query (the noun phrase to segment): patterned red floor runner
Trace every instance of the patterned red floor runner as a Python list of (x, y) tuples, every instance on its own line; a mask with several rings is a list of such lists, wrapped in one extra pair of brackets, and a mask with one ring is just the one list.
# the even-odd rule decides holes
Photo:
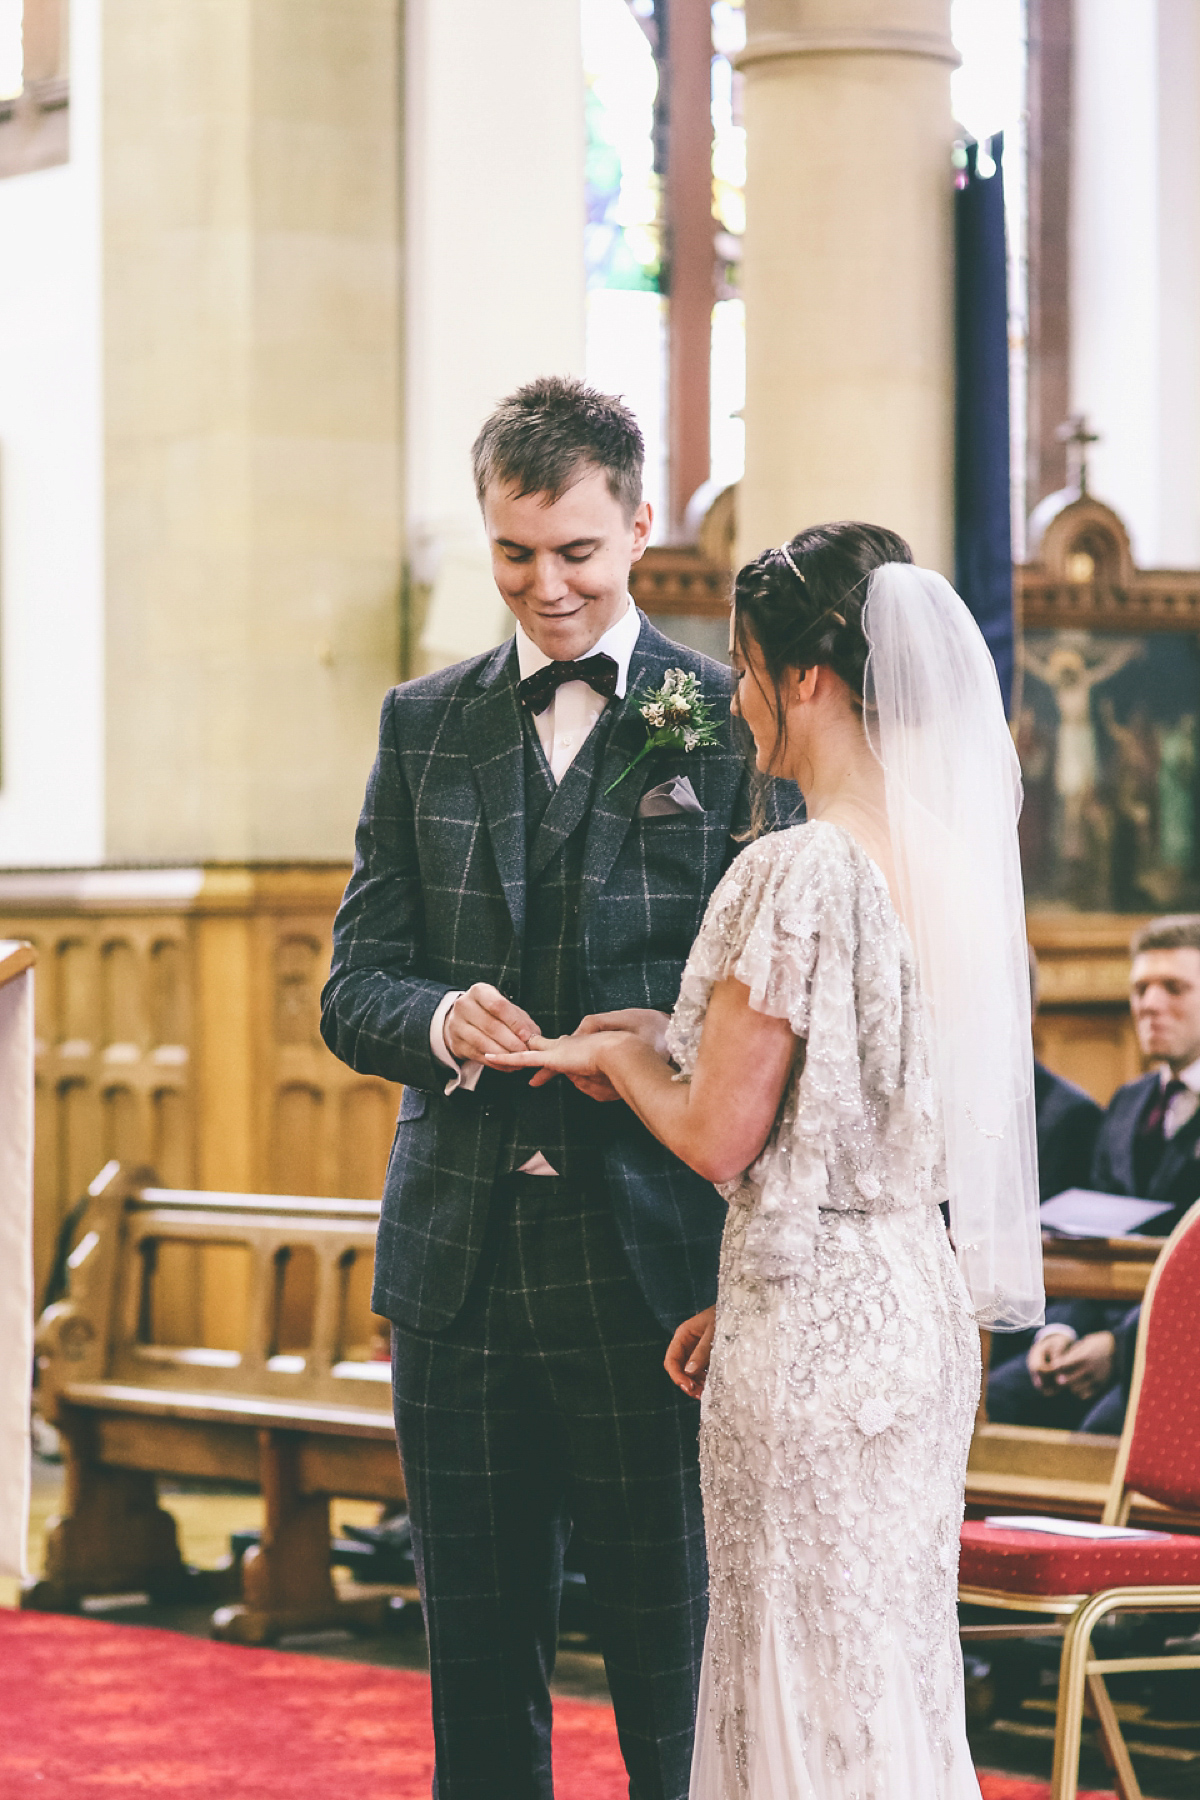
[[(0, 1610), (0, 1793), (8, 1800), (125, 1800), (125, 1796), (171, 1796), (180, 1800), (428, 1800), (433, 1764), (426, 1678), (417, 1673), (213, 1643), (161, 1630), (120, 1626), (92, 1620)], [(555, 1704), (555, 1775), (557, 1800), (623, 1800), (628, 1791), (609, 1708), (560, 1699)], [(984, 1800), (1046, 1800), (1045, 1784), (982, 1775)]]

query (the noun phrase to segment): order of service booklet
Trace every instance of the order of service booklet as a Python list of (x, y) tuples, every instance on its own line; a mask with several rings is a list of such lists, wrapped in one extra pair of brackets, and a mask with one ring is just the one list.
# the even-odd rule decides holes
[(1058, 1235), (1079, 1238), (1105, 1238), (1132, 1235), (1149, 1221), (1171, 1210), (1170, 1203), (1071, 1187), (1041, 1204), (1040, 1215), (1042, 1226)]

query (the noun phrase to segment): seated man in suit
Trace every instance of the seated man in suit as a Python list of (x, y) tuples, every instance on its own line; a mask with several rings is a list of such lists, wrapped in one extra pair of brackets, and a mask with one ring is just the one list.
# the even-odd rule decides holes
[[(1145, 1234), (1166, 1236), (1200, 1194), (1200, 915), (1180, 915), (1152, 921), (1132, 938), (1131, 1010), (1141, 1052), (1159, 1068), (1120, 1088), (1110, 1102), (1096, 1140), (1089, 1185), (1097, 1190), (1170, 1202), (1170, 1209), (1144, 1226)], [(1071, 1300), (1049, 1308), (1048, 1319), (1026, 1356), (998, 1366), (988, 1383), (988, 1415), (994, 1422), (1028, 1424), (1103, 1433), (1118, 1433), (1124, 1421), (1140, 1309)]]

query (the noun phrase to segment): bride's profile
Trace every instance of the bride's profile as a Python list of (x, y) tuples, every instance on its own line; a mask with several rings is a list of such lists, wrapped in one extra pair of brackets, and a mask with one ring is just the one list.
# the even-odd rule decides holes
[(914, 566), (904, 540), (872, 525), (838, 524), (809, 529), (743, 567), (736, 580), (731, 633), (739, 712), (753, 736), (759, 770), (795, 779), (806, 797), (807, 823), (757, 838), (736, 856), (711, 899), (664, 1039), (662, 1015), (633, 1012), (588, 1019), (573, 1038), (533, 1041), (509, 1066), (534, 1064), (626, 1101), (665, 1144), (719, 1187), (729, 1204), (716, 1307), (680, 1325), (666, 1356), (672, 1380), (701, 1399), (701, 1449), (711, 1600), (690, 1789), (694, 1800), (979, 1800), (966, 1737), (956, 1613), (956, 1572), (966, 1461), (980, 1384), (977, 1324), (1019, 1330), (1042, 1317), (1028, 984), (1017, 838), (1019, 774), (991, 657), (968, 610), (941, 575)]

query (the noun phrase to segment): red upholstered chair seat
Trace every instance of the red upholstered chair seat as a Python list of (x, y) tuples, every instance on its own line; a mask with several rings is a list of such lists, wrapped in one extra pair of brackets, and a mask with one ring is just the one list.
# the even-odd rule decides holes
[(966, 1588), (1042, 1596), (1089, 1594), (1116, 1587), (1200, 1585), (1200, 1536), (1170, 1534), (1151, 1538), (1094, 1540), (988, 1526), (984, 1521), (966, 1521), (961, 1532), (960, 1582)]

